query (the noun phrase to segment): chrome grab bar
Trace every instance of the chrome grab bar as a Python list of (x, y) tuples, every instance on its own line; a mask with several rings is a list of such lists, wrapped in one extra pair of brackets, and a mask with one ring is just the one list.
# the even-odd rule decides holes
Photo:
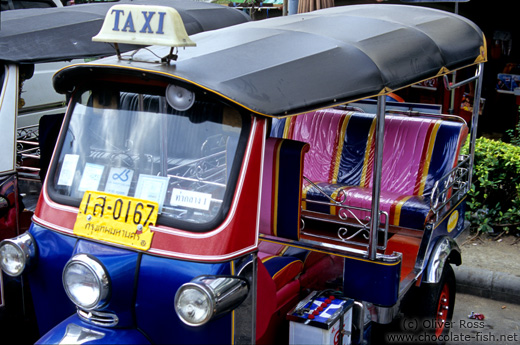
[(467, 84), (478, 79), (480, 77), (482, 70), (482, 66), (483, 65), (479, 64), (474, 76), (469, 78), (465, 80), (451, 85), (449, 80), (448, 75), (444, 75), (443, 78), (445, 88), (450, 91), (459, 87)]

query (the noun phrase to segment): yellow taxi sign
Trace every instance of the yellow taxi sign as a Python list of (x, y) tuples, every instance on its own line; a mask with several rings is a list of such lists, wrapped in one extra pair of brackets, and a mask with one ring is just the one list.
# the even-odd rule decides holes
[(159, 45), (173, 47), (195, 46), (196, 44), (189, 38), (180, 15), (174, 8), (163, 6), (133, 5), (115, 5), (108, 10), (100, 32), (91, 40), (99, 42), (121, 43), (150, 46), (151, 45)]

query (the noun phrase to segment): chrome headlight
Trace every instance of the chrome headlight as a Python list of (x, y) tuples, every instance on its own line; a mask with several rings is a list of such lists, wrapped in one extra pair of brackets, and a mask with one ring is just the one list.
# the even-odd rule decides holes
[(0, 265), (2, 269), (7, 275), (15, 277), (20, 275), (29, 264), (32, 258), (34, 258), (36, 252), (36, 248), (32, 236), (27, 233), (21, 235), (11, 239), (7, 239), (0, 242)]
[(218, 316), (234, 309), (240, 305), (248, 295), (249, 287), (247, 280), (237, 277), (201, 276), (181, 286), (175, 296), (175, 310), (182, 321), (186, 324), (192, 326), (199, 326)]
[(101, 307), (107, 303), (111, 288), (109, 276), (106, 270), (102, 264), (93, 258), (85, 254), (78, 254), (68, 261), (64, 269), (62, 279), (65, 290), (68, 296), (78, 307), (89, 310)]

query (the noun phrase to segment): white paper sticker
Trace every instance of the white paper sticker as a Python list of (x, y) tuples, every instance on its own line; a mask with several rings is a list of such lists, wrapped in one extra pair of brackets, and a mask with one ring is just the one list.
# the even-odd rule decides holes
[(150, 175), (140, 174), (139, 177), (134, 197), (146, 200), (154, 201), (159, 204), (159, 213), (162, 212), (162, 208), (166, 194), (168, 185), (169, 178), (167, 177)]
[(204, 210), (209, 210), (212, 195), (207, 193), (203, 193), (185, 190), (173, 188), (170, 203), (173, 206), (179, 206), (197, 209)]
[(99, 186), (100, 181), (104, 170), (104, 166), (90, 163), (86, 163), (80, 183), (78, 190), (83, 192), (89, 190), (97, 191)]
[(123, 195), (127, 196), (130, 188), (134, 171), (130, 169), (124, 168), (116, 168), (114, 167), (110, 169), (105, 188), (105, 192), (116, 194)]
[(58, 180), (57, 185), (66, 186), (71, 186), (73, 182), (77, 165), (79, 159), (79, 155), (71, 154), (66, 154), (63, 161), (60, 173)]

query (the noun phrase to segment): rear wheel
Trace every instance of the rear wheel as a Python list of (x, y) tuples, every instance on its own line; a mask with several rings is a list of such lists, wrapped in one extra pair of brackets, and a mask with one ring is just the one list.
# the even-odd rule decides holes
[(446, 341), (446, 336), (449, 331), (454, 309), (456, 289), (455, 276), (451, 264), (446, 264), (439, 282), (434, 284), (424, 284), (417, 290), (416, 307), (419, 309), (416, 313), (421, 331), (427, 336), (426, 340), (430, 340), (429, 343), (438, 344), (444, 344)]
[(436, 319), (435, 335), (439, 336), (443, 333), (446, 326), (446, 321), (452, 321), (450, 316), (448, 320), (448, 314), (453, 313), (452, 308), (453, 309), (450, 305), (451, 301), (450, 294), (451, 287), (446, 283), (445, 283), (442, 288), (437, 304), (438, 304), (437, 308)]

